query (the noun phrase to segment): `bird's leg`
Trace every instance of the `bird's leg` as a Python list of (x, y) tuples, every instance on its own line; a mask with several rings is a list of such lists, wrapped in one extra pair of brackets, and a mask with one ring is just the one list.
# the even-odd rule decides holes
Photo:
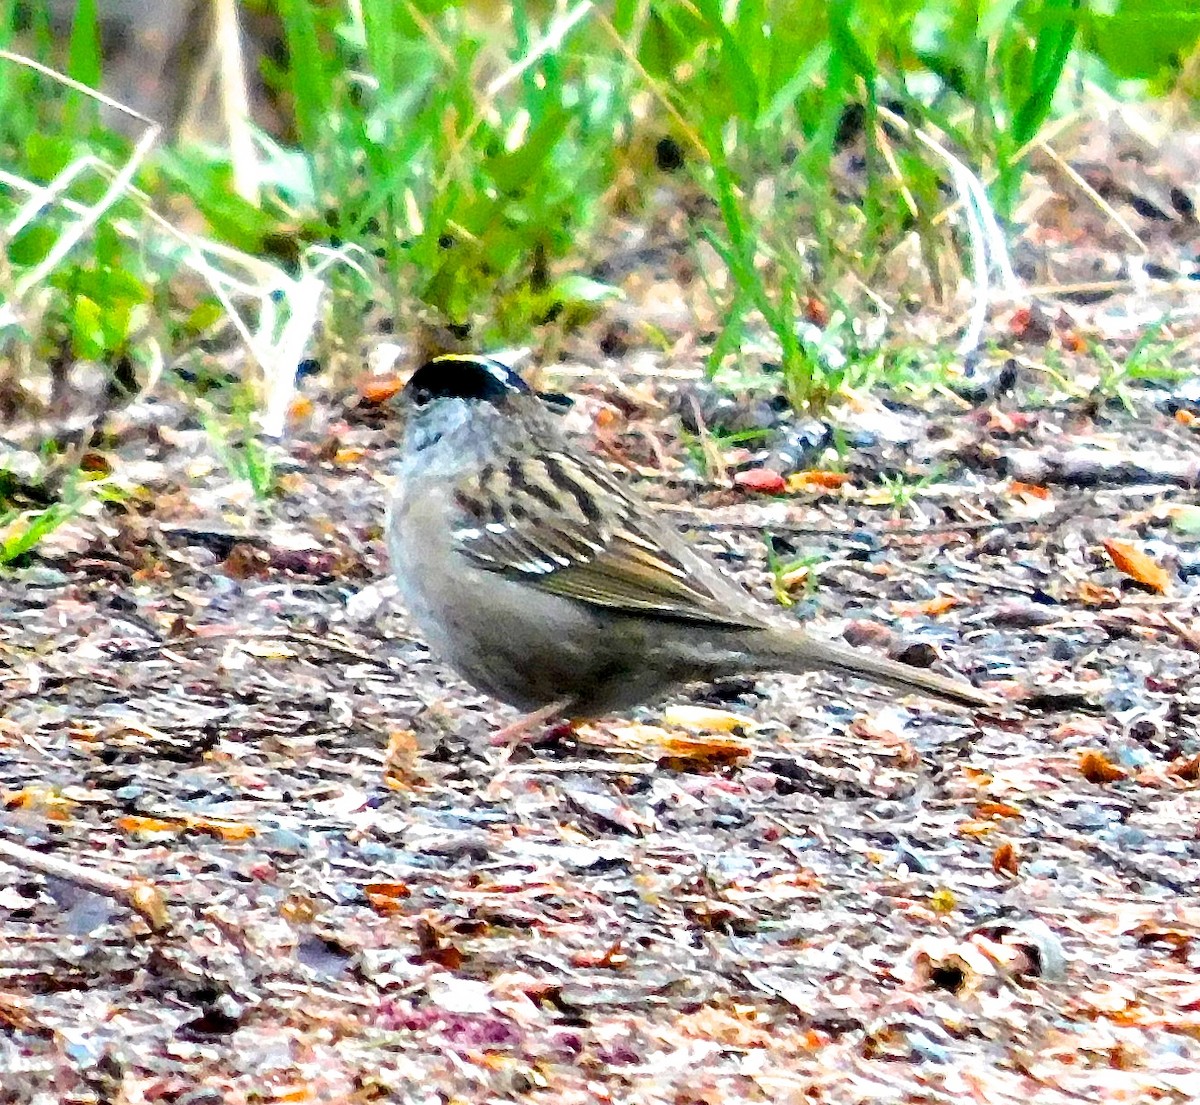
[(563, 698), (548, 704), (532, 712), (523, 715), (515, 721), (494, 732), (489, 739), (489, 743), (494, 746), (507, 746), (511, 755), (511, 749), (529, 737), (531, 730), (554, 718), (562, 716), (574, 700), (570, 698)]

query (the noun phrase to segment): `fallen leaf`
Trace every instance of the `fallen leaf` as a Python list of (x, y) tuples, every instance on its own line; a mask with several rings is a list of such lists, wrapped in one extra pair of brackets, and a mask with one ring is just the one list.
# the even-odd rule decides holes
[(1075, 596), (1083, 605), (1108, 608), (1120, 606), (1120, 595), (1112, 589), (1104, 587), (1087, 580), (1081, 580), (1075, 588)]
[(787, 491), (787, 485), (782, 475), (772, 469), (764, 468), (753, 468), (736, 473), (733, 481), (736, 486), (745, 490), (766, 494), (779, 494)]
[(751, 726), (753, 720), (743, 715), (727, 711), (692, 705), (682, 704), (667, 707), (662, 714), (662, 723), (667, 726), (676, 726), (699, 732), (715, 732), (728, 733)]
[(409, 728), (390, 731), (384, 765), (384, 783), (392, 790), (405, 790), (425, 781), (419, 769), (420, 759), (420, 750), (415, 732)]
[(691, 770), (719, 765), (727, 765), (752, 754), (753, 748), (748, 742), (731, 737), (682, 737), (670, 736), (661, 743), (660, 766), (674, 770)]
[(169, 927), (169, 919), (164, 896), (158, 888), (145, 880), (136, 879), (129, 896), (129, 905), (143, 916), (154, 931), (163, 931)]
[(1190, 758), (1184, 759), (1177, 759), (1171, 762), (1167, 768), (1167, 774), (1190, 782), (1200, 781), (1200, 754)]
[(992, 869), (996, 874), (1006, 873), (1018, 875), (1018, 861), (1017, 850), (1011, 842), (1005, 841), (994, 850), (992, 858)]
[(578, 952), (571, 956), (571, 965), (578, 968), (596, 969), (594, 968), (619, 969), (629, 964), (631, 958), (621, 951), (622, 943), (618, 940), (600, 953)]
[(383, 915), (394, 914), (403, 910), (402, 902), (411, 896), (411, 890), (404, 883), (369, 883), (364, 886), (363, 892), (368, 902), (376, 912)]
[(936, 913), (943, 914), (951, 912), (957, 908), (958, 903), (956, 895), (950, 889), (944, 887), (936, 889), (930, 899), (930, 906)]
[(18, 809), (42, 814), (49, 821), (68, 821), (77, 803), (59, 793), (56, 788), (34, 785), (15, 792), (0, 792), (0, 802), (5, 808), (13, 810)]
[(1127, 772), (1112, 762), (1104, 752), (1094, 749), (1088, 749), (1081, 752), (1079, 759), (1080, 771), (1090, 782), (1097, 783), (1113, 782), (1127, 777)]
[(138, 815), (125, 815), (117, 820), (116, 825), (121, 831), (132, 834), (142, 834), (199, 832), (222, 840), (237, 841), (253, 838), (257, 833), (253, 825), (221, 819), (190, 815), (157, 817)]
[(1162, 594), (1167, 593), (1170, 583), (1169, 573), (1152, 558), (1128, 542), (1111, 539), (1104, 539), (1103, 544), (1116, 567), (1128, 576)]
[(403, 387), (400, 377), (392, 376), (385, 377), (372, 377), (363, 382), (360, 388), (360, 394), (367, 403), (374, 405), (379, 405), (396, 395)]
[(253, 838), (257, 831), (254, 826), (246, 823), (228, 820), (198, 816), (189, 816), (186, 821), (186, 828), (226, 841), (238, 841)]
[(977, 808), (978, 814), (982, 817), (1007, 818), (1022, 818), (1022, 811), (1017, 807), (1008, 803), (992, 801), (982, 801)]
[(816, 488), (828, 490), (835, 490), (841, 488), (850, 481), (849, 473), (820, 470), (810, 470), (791, 474), (786, 481), (786, 487), (789, 492), (796, 492), (807, 489)]
[(158, 818), (135, 815), (126, 815), (117, 819), (116, 826), (120, 831), (131, 834), (175, 833), (181, 828), (178, 822)]

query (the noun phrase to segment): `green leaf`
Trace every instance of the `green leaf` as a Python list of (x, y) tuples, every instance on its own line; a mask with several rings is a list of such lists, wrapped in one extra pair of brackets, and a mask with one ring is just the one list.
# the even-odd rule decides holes
[(624, 293), (618, 288), (579, 274), (569, 274), (558, 280), (555, 285), (555, 295), (560, 301), (587, 304), (595, 304), (614, 299), (624, 298)]
[(73, 299), (70, 318), (72, 343), (75, 354), (82, 359), (95, 360), (101, 358), (106, 349), (106, 344), (102, 310), (95, 301), (84, 295), (78, 295)]
[(67, 74), (74, 79), (93, 88), (99, 88), (102, 75), (102, 53), (96, 0), (76, 0), (69, 45)]
[(572, 115), (564, 109), (559, 108), (547, 112), (539, 122), (530, 130), (521, 144), (514, 149), (489, 159), (483, 168), (502, 192), (512, 194), (530, 186), (533, 176), (544, 168), (551, 157), (555, 146), (562, 138), (572, 120)]
[(313, 151), (328, 135), (326, 124), (328, 107), (332, 102), (332, 85), (326, 65), (326, 56), (322, 49), (313, 4), (308, 0), (278, 0), (279, 15), (283, 26), (289, 61), (287, 72), (294, 105), (297, 128), (305, 148)]
[(1200, 6), (1193, 0), (1120, 0), (1111, 15), (1091, 13), (1087, 27), (1087, 37), (1090, 47), (1118, 77), (1130, 79), (1152, 79), (1168, 69), (1175, 69), (1193, 52), (1200, 37)]
[(1017, 146), (1023, 146), (1034, 137), (1049, 114), (1055, 93), (1071, 51), (1078, 25), (1081, 0), (1045, 0), (1038, 22), (1037, 44), (1035, 48), (1027, 95), (1015, 114), (1011, 129)]

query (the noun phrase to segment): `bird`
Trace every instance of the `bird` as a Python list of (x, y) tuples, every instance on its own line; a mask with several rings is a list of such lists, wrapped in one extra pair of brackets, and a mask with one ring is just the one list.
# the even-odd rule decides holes
[(773, 672), (798, 674), (818, 670), (875, 681), (903, 693), (919, 692), (970, 707), (998, 707), (1003, 700), (969, 683), (808, 635), (737, 583), (715, 561), (693, 547), (598, 459), (567, 438), (556, 415), (515, 370), (491, 356), (447, 353), (428, 360), (413, 373), (395, 400), (402, 422), (396, 478), (385, 529), (390, 562), (401, 600), (433, 653), (474, 687), (536, 719), (594, 720), (654, 702), (686, 684)]

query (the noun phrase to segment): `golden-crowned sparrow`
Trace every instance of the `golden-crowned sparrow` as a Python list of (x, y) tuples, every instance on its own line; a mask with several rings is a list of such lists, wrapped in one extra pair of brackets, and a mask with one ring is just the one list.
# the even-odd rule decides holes
[(785, 623), (686, 543), (594, 458), (567, 442), (541, 399), (507, 366), (483, 356), (446, 355), (430, 360), (415, 372), (399, 397), (405, 420), (398, 484), (387, 527), (388, 544), (401, 595), (432, 650), (478, 688), (527, 712), (561, 704), (563, 717), (596, 717), (653, 700), (677, 685), (766, 671), (799, 673), (819, 668), (975, 706), (998, 706), (1000, 700), (968, 683), (810, 637)]

